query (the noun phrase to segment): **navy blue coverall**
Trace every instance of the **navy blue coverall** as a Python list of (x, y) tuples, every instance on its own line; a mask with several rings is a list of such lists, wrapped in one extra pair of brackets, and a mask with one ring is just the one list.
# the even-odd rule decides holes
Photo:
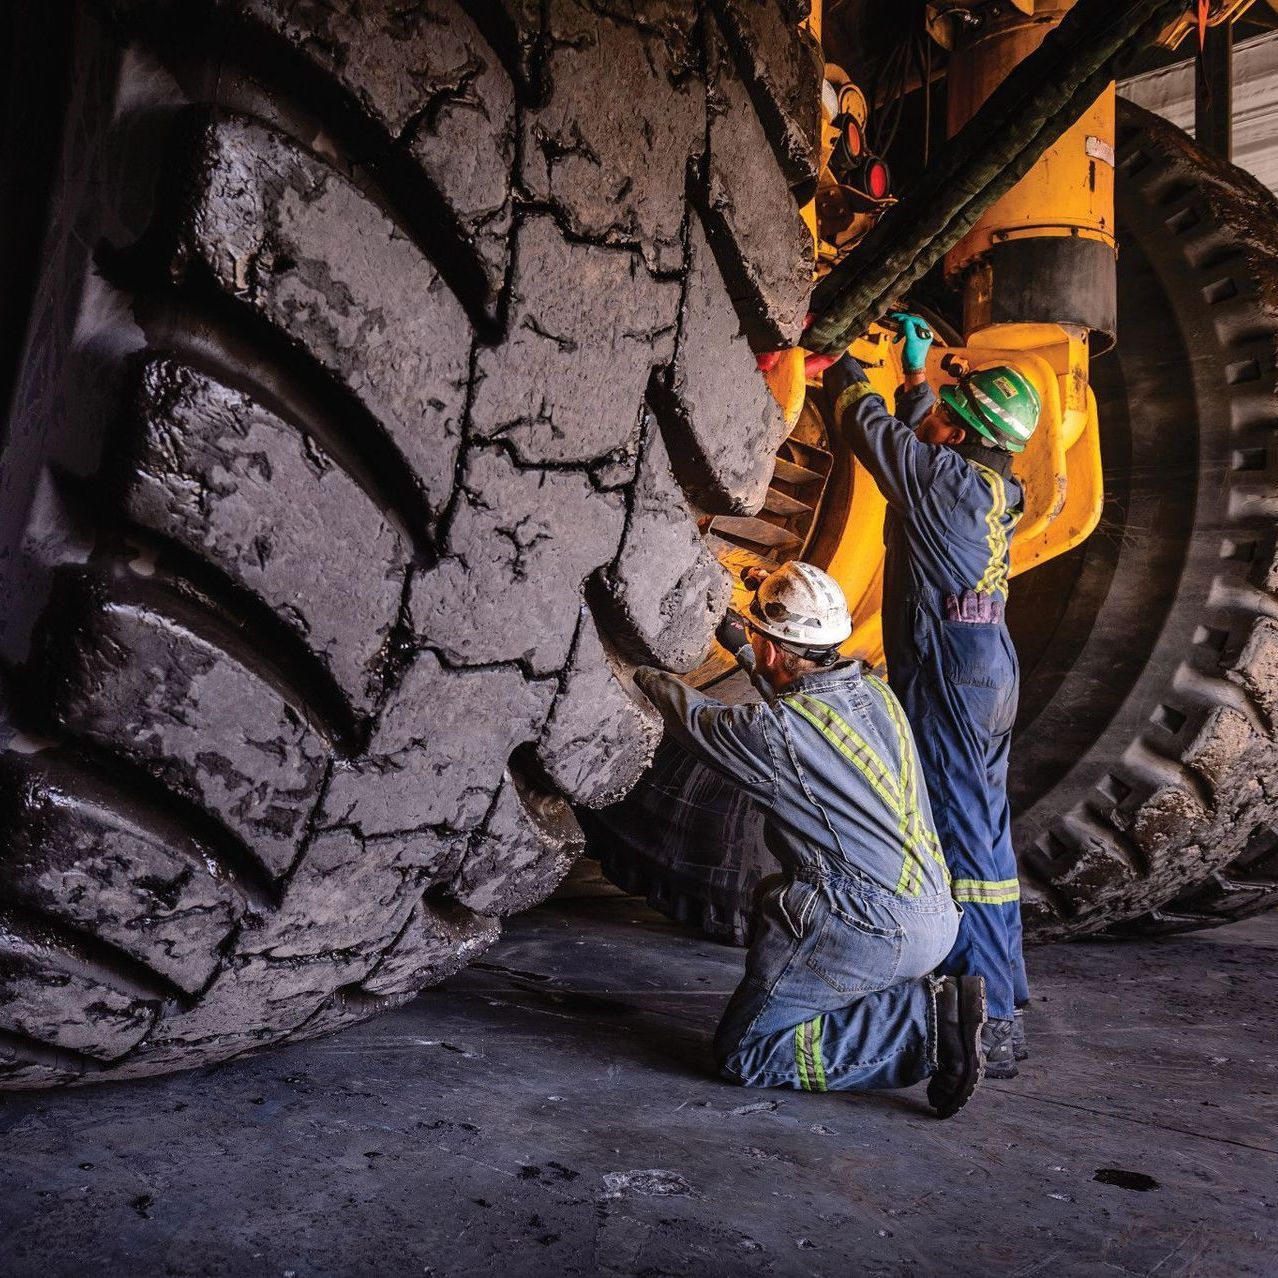
[(935, 985), (929, 976), (952, 947), (959, 923), (907, 719), (887, 685), (850, 662), (803, 676), (769, 701), (733, 705), (721, 703), (662, 671), (641, 667), (634, 680), (660, 712), (671, 735), (694, 756), (751, 796), (767, 813), (768, 842), (785, 872), (761, 884), (744, 978), (729, 1003), (715, 1037), (715, 1056), (725, 1076), (750, 1086), (788, 1086), (812, 1091), (908, 1087), (930, 1076), (937, 1067)]
[(991, 449), (989, 466), (948, 447), (923, 444), (912, 432), (936, 402), (927, 384), (899, 390), (895, 418), (854, 361), (846, 355), (826, 384), (843, 385), (834, 410), (844, 437), (885, 498), (884, 642), (889, 678), (914, 730), (955, 897), (964, 906), (958, 939), (941, 972), (984, 976), (990, 1018), (1009, 1019), (1029, 998), (1023, 961), (1019, 885), (1006, 788), (1011, 732), (1017, 708), (1020, 667), (1003, 615), (1008, 592), (1009, 540), (1021, 513), (1022, 491)]

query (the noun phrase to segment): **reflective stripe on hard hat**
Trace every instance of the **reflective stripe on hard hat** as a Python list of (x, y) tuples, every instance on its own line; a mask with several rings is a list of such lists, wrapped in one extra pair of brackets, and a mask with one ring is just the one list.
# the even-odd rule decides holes
[(1030, 436), (1030, 431), (981, 390), (974, 382), (967, 387), (968, 393), (982, 411), (984, 416), (995, 419), (1002, 431), (1013, 435), (1022, 440), (1027, 440)]
[(1041, 402), (1037, 390), (1023, 374), (1008, 364), (973, 371), (965, 375), (955, 384), (942, 387), (939, 393), (941, 400), (968, 426), (990, 443), (1013, 453), (1021, 453), (1037, 427), (1041, 412)]

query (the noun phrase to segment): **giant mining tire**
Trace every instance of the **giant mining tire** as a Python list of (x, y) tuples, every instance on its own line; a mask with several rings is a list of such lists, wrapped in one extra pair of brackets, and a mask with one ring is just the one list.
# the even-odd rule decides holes
[[(1121, 102), (1117, 184), (1119, 325), (1117, 349), (1092, 361), (1103, 445), (1106, 500), (1100, 526), (1080, 548), (1013, 581), (1009, 617), (1024, 672), (1009, 783), (1028, 937), (1036, 941), (1103, 931), (1187, 928), (1253, 912), (1278, 897), (1278, 552), (1278, 455), (1275, 342), (1278, 331), (1278, 202), (1248, 174), (1201, 151), (1180, 129), (1138, 108)], [(650, 774), (622, 804), (587, 826), (607, 874), (672, 916), (740, 944), (748, 933), (752, 889), (777, 866), (765, 844), (762, 816), (748, 800), (664, 743)], [(652, 836), (665, 814), (666, 839)]]
[(5, 717), (0, 770), (0, 1081), (14, 1088), (177, 1069), (324, 1032), (406, 999), (482, 951), (507, 915), (545, 897), (582, 845), (571, 807), (616, 800), (646, 767), (657, 732), (628, 678), (636, 661), (684, 669), (700, 661), (727, 598), (727, 578), (697, 535), (697, 515), (758, 508), (786, 425), (756, 372), (752, 351), (795, 342), (806, 310), (812, 244), (797, 212), (812, 183), (820, 69), (793, 4), (562, 3), (465, 6), (388, 0), (101, 0), (74, 7), (33, 3), (11, 9), (6, 190), (27, 192), (4, 265), (6, 318), (25, 299), (21, 356), (4, 364), (10, 408), (0, 469), (0, 615)]

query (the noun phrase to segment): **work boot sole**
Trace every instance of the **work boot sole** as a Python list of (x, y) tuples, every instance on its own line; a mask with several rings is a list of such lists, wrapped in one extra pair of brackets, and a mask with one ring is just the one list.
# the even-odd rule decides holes
[(961, 976), (957, 978), (959, 989), (959, 1029), (965, 1048), (966, 1069), (958, 1084), (951, 1088), (942, 1086), (938, 1075), (934, 1075), (928, 1087), (928, 1099), (938, 1119), (945, 1119), (959, 1112), (975, 1092), (984, 1075), (984, 1060), (980, 1042), (981, 1032), (987, 1018), (987, 1006), (983, 979), (973, 976)]

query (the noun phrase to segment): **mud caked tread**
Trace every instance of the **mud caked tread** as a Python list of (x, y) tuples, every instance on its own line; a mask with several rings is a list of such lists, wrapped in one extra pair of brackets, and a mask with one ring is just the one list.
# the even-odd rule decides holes
[(611, 559), (626, 524), (625, 496), (619, 491), (599, 492), (587, 471), (521, 468), (503, 448), (473, 448), (465, 460), (455, 509), (444, 541), (440, 563), (414, 580), (410, 603), (411, 622), (420, 641), (436, 648), (455, 665), (522, 661), (536, 674), (556, 673), (566, 664), (576, 626), (576, 608), (582, 580)]
[(375, 968), (362, 983), (362, 988), (375, 996), (388, 999), (408, 997), (425, 987), (439, 982), (465, 966), (496, 940), (501, 928), (497, 920), (442, 901), (418, 899), (400, 934), (385, 951)]
[(563, 675), (562, 686), (537, 747), (538, 762), (555, 787), (576, 804), (597, 808), (618, 800), (636, 783), (651, 759), (662, 732), (659, 717), (637, 690), (623, 660), (606, 648), (591, 610), (583, 605), (572, 657)]
[(432, 510), (439, 512), (450, 498), (468, 384), (472, 334), (466, 314), (430, 261), (366, 196), (340, 174), (277, 133), (249, 120), (231, 119), (208, 124), (195, 139), (182, 218), (171, 270), (205, 269), (225, 295), (249, 307), (332, 373), (385, 429), (420, 482)]
[[(26, 1086), (155, 1073), (323, 1033), (401, 1001), (465, 964), (498, 936), (501, 916), (545, 898), (577, 855), (583, 838), (568, 804), (617, 798), (646, 765), (658, 733), (629, 680), (635, 658), (690, 666), (708, 644), (726, 590), (666, 455), (694, 439), (715, 479), (696, 499), (734, 509), (754, 499), (723, 459), (736, 428), (732, 412), (657, 423), (644, 399), (674, 358), (696, 207), (715, 208), (706, 177), (708, 11), (700, 4), (400, 5), (381, 0), (304, 7), (281, 0), (87, 0), (77, 12), (63, 219), (39, 294), (46, 304), (15, 400), (24, 411), (0, 464), (14, 476), (36, 458), (29, 529), (3, 548), (7, 749), (0, 763), (0, 1086)], [(747, 367), (739, 325), (770, 310), (769, 281), (806, 278), (809, 245), (784, 234), (750, 250), (755, 266), (725, 292), (701, 253), (697, 326), (728, 334), (737, 366)], [(739, 263), (719, 201), (720, 258)], [(762, 421), (761, 383), (752, 374), (742, 398)], [(752, 193), (742, 187), (731, 212), (745, 224)], [(743, 89), (741, 125), (761, 127)]]
[(516, 777), (508, 772), (504, 778), (485, 828), (473, 838), (459, 870), (449, 884), (450, 895), (465, 906), (485, 916), (503, 916), (518, 912), (540, 901), (561, 882), (584, 847), (584, 836), (569, 804), (559, 796), (531, 791), (523, 793)]
[(75, 934), (93, 934), (123, 955), (132, 957), (189, 995), (202, 988), (218, 968), (220, 948), (249, 907), (262, 900), (261, 880), (243, 881), (207, 843), (197, 840), (183, 824), (83, 768), (60, 768), (46, 753), (36, 762), (14, 767), (6, 778), (8, 794), (22, 793), (24, 802), (7, 804), (0, 830), (0, 871), (7, 903)]
[(706, 161), (706, 222), (711, 244), (752, 346), (757, 350), (773, 350), (799, 343), (811, 288), (812, 235), (796, 212), (793, 194), (776, 161), (765, 130), (756, 112), (747, 87), (715, 23), (707, 22), (707, 41), (711, 69), (709, 146)]
[(730, 49), (743, 71), (761, 122), (772, 143), (783, 172), (793, 187), (814, 183), (817, 176), (814, 158), (818, 150), (821, 118), (820, 103), (823, 57), (815, 41), (786, 38), (795, 21), (794, 6), (786, 0), (716, 0), (714, 10)]
[[(638, 441), (638, 409), (653, 367), (667, 363), (673, 350), (679, 284), (654, 278), (636, 254), (566, 241), (550, 216), (535, 215), (522, 219), (516, 237), (516, 261), (509, 301), (510, 334), (504, 344), (479, 351), (471, 421), (475, 438), (506, 442), (520, 462), (528, 464), (619, 464), (632, 469)], [(562, 289), (563, 278), (574, 278), (580, 291)]]
[[(116, 502), (128, 522), (204, 558), (239, 586), (261, 599), (324, 665), (354, 709), (363, 715), (373, 711), (382, 684), (375, 666), (397, 620), (411, 552), (379, 509), (313, 437), (301, 433), (249, 397), (166, 357), (147, 362), (134, 404), (139, 440), (123, 459)], [(331, 538), (331, 547), (322, 559), (314, 555), (315, 544)]]
[[(417, 656), (392, 695), (362, 758), (336, 763), (318, 812), (319, 827), (352, 826), (364, 835), (390, 834), (440, 826), (463, 832), (481, 824), (506, 759), (519, 745), (537, 740), (557, 689), (552, 680), (527, 680), (516, 664), (480, 669), (449, 669), (428, 649)], [(401, 835), (411, 847), (411, 833)]]
[(789, 431), (783, 412), (760, 378), (754, 378), (755, 356), (740, 328), (699, 218), (693, 217), (688, 229), (688, 263), (675, 357), (653, 400), (673, 443), (670, 460), (682, 485), (707, 512), (755, 514), (763, 505), (773, 475), (775, 452)]
[(436, 0), (407, 7), (385, 1), (355, 5), (309, 5), (300, 13), (292, 0), (252, 0), (245, 4), (227, 3), (279, 35), (346, 91), (385, 133), (393, 146), (408, 156), (438, 193), (440, 204), (455, 218), (457, 234), (469, 242), (483, 269), (486, 306), (495, 306), (504, 281), (509, 254), (508, 235), (512, 218), (511, 173), (515, 148), (515, 101), (510, 79), (462, 5)]
[(641, 661), (686, 670), (702, 662), (708, 650), (716, 623), (723, 615), (731, 595), (731, 581), (702, 538), (674, 481), (666, 444), (654, 415), (645, 412), (643, 450), (631, 496), (631, 508), (618, 558), (603, 576), (613, 607), (613, 632), (628, 637), (634, 655)]
[(553, 207), (572, 233), (597, 242), (637, 246), (651, 271), (674, 274), (681, 269), (686, 165), (693, 154), (700, 154), (705, 138), (705, 84), (697, 73), (696, 6), (674, 0), (646, 0), (643, 4), (557, 0), (545, 7), (543, 74), (551, 90), (548, 102), (524, 113), (521, 181), (530, 198)]
[(327, 742), (307, 723), (306, 711), (228, 650), (234, 645), (227, 629), (215, 626), (206, 634), (203, 614), (185, 599), (167, 598), (145, 586), (76, 576), (63, 581), (47, 620), (37, 676), (48, 691), (51, 717), (58, 729), (149, 774), (157, 782), (213, 815), (253, 849), (272, 878), (285, 873), (296, 855), (328, 756)]
[(24, 919), (18, 910), (0, 907), (0, 968), (4, 973), (6, 1029), (59, 1048), (83, 1052), (99, 1059), (111, 1060), (133, 1049), (152, 1029), (158, 1009), (154, 989), (128, 988), (132, 984), (119, 972), (107, 972), (75, 940), (42, 927), (38, 920)]

